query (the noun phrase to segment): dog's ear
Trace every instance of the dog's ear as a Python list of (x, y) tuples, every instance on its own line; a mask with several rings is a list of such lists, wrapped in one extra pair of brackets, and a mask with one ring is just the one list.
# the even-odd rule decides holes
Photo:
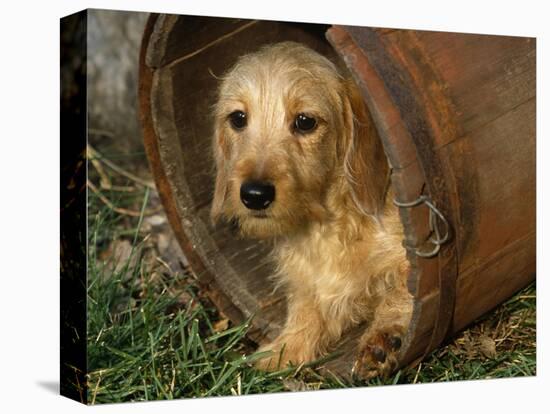
[(218, 125), (215, 130), (212, 144), (216, 170), (216, 177), (212, 205), (210, 214), (212, 222), (215, 223), (220, 219), (223, 211), (223, 206), (227, 197), (228, 185), (227, 163), (228, 153), (227, 143), (226, 142), (221, 127)]
[(365, 214), (377, 216), (382, 212), (384, 206), (386, 188), (388, 181), (389, 168), (382, 144), (370, 114), (355, 83), (351, 79), (344, 81), (345, 92), (344, 101), (344, 124), (345, 135), (342, 141), (343, 145), (339, 150), (343, 157), (344, 169), (344, 174), (351, 191), (352, 198), (360, 211)]

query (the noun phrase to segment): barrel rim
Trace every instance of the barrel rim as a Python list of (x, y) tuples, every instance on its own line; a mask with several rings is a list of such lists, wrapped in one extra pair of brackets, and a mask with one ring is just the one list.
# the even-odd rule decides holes
[[(223, 315), (236, 322), (241, 322), (245, 319), (243, 314), (223, 291), (201, 258), (193, 249), (192, 244), (183, 227), (176, 208), (174, 196), (165, 170), (162, 163), (158, 144), (159, 138), (153, 127), (151, 97), (154, 73), (158, 68), (152, 68), (147, 64), (149, 43), (161, 14), (152, 13), (146, 23), (140, 47), (139, 64), (139, 88), (138, 93), (140, 121), (142, 126), (144, 146), (151, 171), (169, 223), (174, 232), (184, 254), (191, 265), (191, 269), (195, 274), (200, 273), (199, 283), (209, 298)], [(250, 334), (253, 339), (262, 336), (254, 329)]]

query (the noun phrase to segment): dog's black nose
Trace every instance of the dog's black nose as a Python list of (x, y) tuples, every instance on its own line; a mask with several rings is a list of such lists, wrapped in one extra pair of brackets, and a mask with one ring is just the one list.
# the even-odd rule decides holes
[(242, 202), (248, 209), (257, 210), (262, 210), (267, 208), (275, 199), (275, 187), (271, 184), (266, 182), (252, 181), (247, 181), (242, 184), (240, 190), (240, 197)]

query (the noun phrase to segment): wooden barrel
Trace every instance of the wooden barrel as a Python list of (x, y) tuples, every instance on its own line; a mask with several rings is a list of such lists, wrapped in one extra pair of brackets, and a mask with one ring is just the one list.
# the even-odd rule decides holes
[[(535, 189), (535, 39), (530, 38), (306, 24), (173, 15), (152, 15), (145, 29), (140, 60), (140, 107), (147, 154), (166, 213), (191, 267), (215, 305), (235, 323), (253, 316), (250, 336), (257, 341), (276, 336), (285, 320), (285, 298), (281, 292), (274, 292), (268, 277), (273, 271), (265, 242), (239, 239), (229, 225), (213, 228), (208, 214), (213, 193), (214, 171), (211, 150), (212, 120), (211, 111), (219, 76), (234, 64), (238, 57), (268, 43), (291, 40), (306, 44), (349, 70), (358, 84), (381, 137), (392, 171), (392, 183), (405, 231), (405, 243), (410, 263), (409, 288), (415, 299), (413, 316), (400, 358), (404, 365), (438, 346), (449, 335), (456, 332), (534, 280), (536, 260)], [(349, 372), (355, 342), (364, 327), (359, 327), (345, 337), (340, 345), (344, 355), (328, 366), (339, 373)]]

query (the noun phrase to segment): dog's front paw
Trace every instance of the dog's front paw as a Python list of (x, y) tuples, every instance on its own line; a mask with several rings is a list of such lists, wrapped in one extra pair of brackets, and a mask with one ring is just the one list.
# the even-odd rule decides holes
[(281, 348), (279, 344), (275, 342), (261, 346), (256, 352), (259, 353), (266, 353), (266, 356), (256, 361), (254, 365), (257, 369), (265, 371), (274, 371), (280, 369), (285, 368), (288, 362), (284, 363), (283, 358), (283, 353)]
[(287, 336), (277, 339), (271, 343), (260, 347), (257, 352), (265, 352), (269, 351), (272, 352), (256, 362), (254, 366), (258, 369), (266, 371), (273, 371), (286, 368), (290, 365), (297, 366), (301, 364), (315, 359), (315, 353), (305, 346), (305, 341), (296, 336)]
[(405, 329), (397, 324), (393, 326), (376, 329), (369, 329), (360, 340), (358, 356), (354, 366), (354, 373), (361, 378), (367, 380), (379, 376), (386, 378), (398, 368), (398, 362), (397, 358), (402, 345)]

